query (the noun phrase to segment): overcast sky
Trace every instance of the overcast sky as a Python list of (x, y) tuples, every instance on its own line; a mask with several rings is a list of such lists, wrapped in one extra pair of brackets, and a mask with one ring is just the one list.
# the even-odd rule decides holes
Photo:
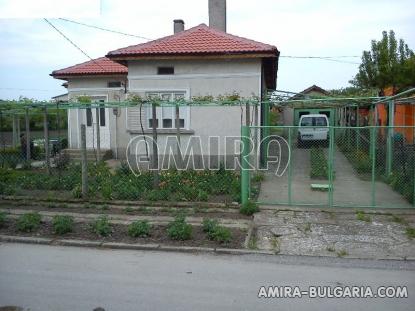
[[(76, 10), (77, 2), (84, 3), (89, 0), (77, 0), (70, 1), (54, 0), (54, 3), (60, 3), (56, 11), (49, 9), (39, 9), (40, 4), (51, 0), (28, 0), (26, 5), (22, 5), (23, 0), (14, 0), (14, 7), (10, 7), (11, 0), (0, 0), (0, 17), (9, 16), (23, 16), (27, 18), (0, 18), (0, 99), (17, 99), (19, 95), (39, 99), (47, 99), (58, 94), (65, 93), (65, 89), (60, 86), (63, 81), (54, 79), (48, 75), (55, 70), (88, 60), (84, 55), (63, 38), (41, 18), (44, 14), (65, 34), (93, 58), (105, 55), (108, 51), (133, 44), (145, 42), (145, 40), (105, 32), (80, 26), (57, 19), (62, 14), (69, 18), (82, 22), (150, 38), (158, 38), (173, 33), (173, 19), (182, 18), (185, 22), (185, 27), (189, 28), (202, 23), (208, 24), (208, 0), (101, 0), (90, 0), (92, 4), (80, 12)], [(415, 50), (415, 11), (413, 7), (413, 0), (364, 0), (333, 1), (279, 0), (227, 0), (227, 32), (277, 46), (282, 56), (322, 56), (361, 55), (364, 49), (369, 49), (371, 39), (380, 39), (382, 30), (394, 29), (398, 38), (402, 38)], [(345, 87), (357, 71), (358, 64), (344, 63), (314, 59), (299, 59), (281, 58), (279, 64), (277, 89), (298, 92), (314, 84), (327, 89)], [(359, 64), (360, 58), (346, 58), (341, 60)], [(73, 11), (68, 7), (71, 3), (76, 7)]]

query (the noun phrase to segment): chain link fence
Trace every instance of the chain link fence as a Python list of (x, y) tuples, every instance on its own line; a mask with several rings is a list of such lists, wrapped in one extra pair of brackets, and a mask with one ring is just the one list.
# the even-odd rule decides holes
[[(415, 127), (411, 126), (394, 127), (380, 126), (356, 127), (320, 127), (319, 126), (269, 126), (270, 135), (267, 139), (267, 161), (254, 169), (253, 153), (258, 154), (260, 149), (251, 148), (251, 153), (242, 154), (248, 159), (245, 168), (249, 167), (249, 184), (242, 192), (246, 191), (248, 197), (262, 204), (330, 206), (345, 207), (400, 207), (405, 208), (414, 207), (415, 179), (415, 150), (414, 135)], [(261, 127), (246, 127), (247, 134), (252, 138), (261, 131)], [(253, 185), (258, 174), (262, 174), (260, 192)]]

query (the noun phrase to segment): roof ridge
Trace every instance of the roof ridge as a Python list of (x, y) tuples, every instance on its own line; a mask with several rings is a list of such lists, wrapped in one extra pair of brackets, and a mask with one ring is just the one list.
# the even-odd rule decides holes
[[(278, 51), (276, 46), (264, 43), (243, 37), (230, 34), (210, 27), (202, 23), (186, 30), (154, 40), (125, 47), (114, 50), (108, 52), (106, 56), (110, 58), (122, 55), (147, 54), (160, 54), (165, 53), (169, 54), (200, 53), (230, 53), (234, 52), (239, 53), (247, 52), (247, 53), (260, 51), (265, 52), (271, 52)], [(193, 34), (201, 30), (205, 32), (200, 34), (208, 37), (205, 44), (206, 48), (203, 48), (203, 43)], [(195, 46), (192, 50), (192, 43), (196, 42)], [(220, 41), (222, 40), (229, 40), (227, 41)]]
[(198, 25), (174, 34), (169, 35), (156, 39), (150, 41), (137, 44), (130, 45), (125, 47), (110, 51), (106, 54), (106, 57), (111, 55), (111, 53), (127, 49), (133, 47), (143, 47), (157, 43), (161, 41), (165, 41), (166, 40), (168, 41), (175, 38), (179, 38), (186, 34), (192, 33), (196, 30), (201, 26), (209, 27), (206, 24), (202, 23)]

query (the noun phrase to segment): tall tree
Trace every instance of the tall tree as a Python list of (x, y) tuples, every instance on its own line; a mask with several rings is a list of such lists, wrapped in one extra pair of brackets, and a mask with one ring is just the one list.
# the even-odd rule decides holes
[(382, 38), (380, 41), (372, 40), (370, 51), (364, 51), (362, 57), (362, 62), (359, 67), (359, 71), (350, 83), (359, 88), (367, 89), (372, 88), (383, 89), (390, 86), (401, 88), (409, 86), (415, 86), (415, 58), (414, 53), (402, 39), (397, 41), (393, 29), (388, 32), (382, 31)]

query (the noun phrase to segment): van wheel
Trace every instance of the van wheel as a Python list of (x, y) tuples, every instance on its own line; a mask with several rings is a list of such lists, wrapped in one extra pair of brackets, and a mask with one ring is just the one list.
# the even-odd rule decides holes
[(329, 146), (329, 139), (327, 139), (323, 142), (323, 146), (326, 148), (330, 147)]
[(304, 143), (299, 137), (297, 140), (297, 148), (299, 149), (304, 147)]

